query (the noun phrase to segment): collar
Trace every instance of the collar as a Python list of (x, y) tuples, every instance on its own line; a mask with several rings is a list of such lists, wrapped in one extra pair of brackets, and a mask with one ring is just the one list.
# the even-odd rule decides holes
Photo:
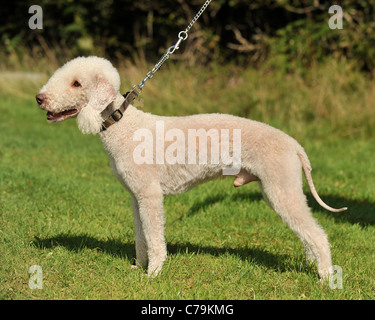
[(122, 119), (124, 113), (131, 102), (136, 98), (137, 98), (140, 92), (137, 92), (135, 88), (131, 91), (129, 91), (123, 95), (125, 99), (124, 101), (119, 108), (112, 112), (112, 114), (104, 121), (102, 125), (101, 132), (105, 131), (107, 129), (112, 125)]

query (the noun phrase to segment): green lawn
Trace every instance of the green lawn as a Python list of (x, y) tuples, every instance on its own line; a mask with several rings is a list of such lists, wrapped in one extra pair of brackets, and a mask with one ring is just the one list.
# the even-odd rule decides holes
[[(320, 283), (316, 267), (306, 264), (302, 245), (292, 232), (264, 202), (257, 184), (253, 183), (240, 188), (232, 188), (232, 178), (220, 180), (201, 185), (185, 194), (165, 199), (165, 209), (167, 213), (166, 232), (169, 256), (161, 275), (154, 279), (148, 278), (143, 270), (130, 269), (135, 257), (133, 221), (130, 197), (111, 173), (106, 155), (97, 137), (83, 135), (78, 131), (75, 120), (53, 125), (45, 123), (45, 112), (38, 110), (32, 94), (37, 85), (22, 95), (0, 93), (0, 298), (5, 299), (375, 299), (375, 261), (374, 257), (375, 237), (375, 142), (371, 135), (361, 138), (338, 133), (325, 122), (319, 127), (307, 122), (294, 126), (290, 123), (284, 128), (276, 115), (270, 118), (270, 123), (278, 123), (278, 128), (297, 134), (304, 130), (308, 133), (295, 136), (304, 146), (312, 164), (315, 185), (323, 200), (333, 207), (348, 206), (349, 210), (342, 213), (329, 213), (318, 206), (305, 184), (305, 188), (314, 216), (327, 232), (332, 248), (333, 263), (343, 269), (343, 289), (331, 290), (327, 283)], [(29, 289), (29, 268), (33, 265), (40, 265), (43, 273), (43, 289)], [(148, 103), (155, 98), (151, 90), (148, 98), (145, 90), (145, 112), (154, 111)], [(188, 109), (190, 113), (203, 111), (196, 109)], [(209, 94), (203, 104), (208, 104)], [(326, 138), (320, 130), (325, 129)], [(167, 114), (174, 114), (170, 108)]]

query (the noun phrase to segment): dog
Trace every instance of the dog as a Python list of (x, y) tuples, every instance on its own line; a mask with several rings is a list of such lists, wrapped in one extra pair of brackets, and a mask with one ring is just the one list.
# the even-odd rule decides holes
[[(330, 246), (326, 234), (312, 216), (302, 189), (302, 169), (313, 196), (322, 207), (333, 212), (345, 211), (347, 208), (335, 209), (330, 207), (321, 200), (315, 189), (311, 175), (311, 165), (303, 148), (296, 140), (279, 130), (261, 122), (225, 114), (201, 114), (183, 117), (166, 117), (154, 115), (139, 110), (129, 103), (129, 99), (120, 94), (120, 75), (107, 59), (91, 56), (75, 58), (57, 70), (36, 96), (39, 107), (47, 112), (47, 121), (56, 123), (76, 116), (79, 129), (85, 134), (98, 134), (103, 145), (108, 154), (112, 171), (123, 186), (131, 194), (136, 236), (136, 267), (147, 268), (148, 276), (156, 276), (161, 270), (167, 255), (167, 250), (164, 233), (165, 216), (163, 206), (163, 196), (182, 193), (201, 183), (218, 178), (224, 175), (234, 177), (234, 186), (239, 187), (256, 180), (267, 203), (297, 235), (304, 245), (308, 260), (317, 262), (318, 271), (321, 278), (327, 279), (331, 264)], [(133, 99), (137, 94), (132, 91)]]

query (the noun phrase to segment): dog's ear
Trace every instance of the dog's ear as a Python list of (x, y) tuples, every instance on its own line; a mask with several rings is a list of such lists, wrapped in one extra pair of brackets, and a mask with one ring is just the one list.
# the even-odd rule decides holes
[(116, 91), (114, 87), (108, 80), (101, 76), (96, 76), (96, 84), (89, 94), (89, 100), (87, 104), (79, 113), (77, 118), (78, 124), (79, 129), (85, 134), (96, 134), (100, 132), (102, 126), (103, 120), (101, 116), (101, 112), (112, 102), (113, 102), (116, 96)]

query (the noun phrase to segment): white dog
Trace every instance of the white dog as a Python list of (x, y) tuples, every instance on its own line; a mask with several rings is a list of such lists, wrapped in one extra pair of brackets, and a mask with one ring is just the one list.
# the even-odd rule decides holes
[[(137, 266), (148, 267), (148, 275), (155, 275), (159, 273), (167, 256), (167, 251), (164, 233), (164, 223), (163, 196), (182, 193), (203, 182), (225, 175), (234, 175), (234, 186), (238, 187), (252, 181), (258, 181), (265, 199), (303, 242), (309, 260), (317, 262), (319, 275), (323, 278), (328, 277), (331, 264), (330, 246), (325, 233), (311, 215), (302, 187), (302, 168), (312, 193), (320, 205), (334, 213), (347, 208), (334, 209), (324, 204), (315, 190), (310, 173), (311, 169), (308, 158), (303, 148), (292, 138), (281, 131), (260, 122), (224, 114), (203, 114), (184, 117), (162, 117), (143, 112), (124, 102), (124, 97), (119, 93), (120, 79), (118, 72), (106, 59), (95, 57), (79, 57), (67, 63), (55, 72), (36, 97), (39, 107), (47, 111), (47, 121), (56, 122), (77, 116), (78, 128), (84, 133), (98, 134), (109, 157), (112, 171), (132, 197), (136, 235), (136, 258)], [(199, 148), (199, 162), (194, 152)]]

